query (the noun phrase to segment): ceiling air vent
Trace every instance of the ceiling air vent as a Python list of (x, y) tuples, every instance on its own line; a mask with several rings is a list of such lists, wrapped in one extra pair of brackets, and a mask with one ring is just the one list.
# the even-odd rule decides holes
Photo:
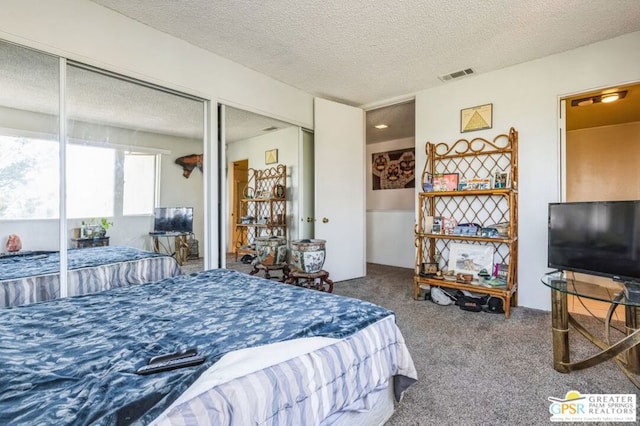
[(448, 74), (442, 75), (438, 77), (441, 81), (448, 81), (454, 79), (456, 79), (470, 75), (474, 73), (473, 69), (469, 68), (467, 69), (458, 71)]

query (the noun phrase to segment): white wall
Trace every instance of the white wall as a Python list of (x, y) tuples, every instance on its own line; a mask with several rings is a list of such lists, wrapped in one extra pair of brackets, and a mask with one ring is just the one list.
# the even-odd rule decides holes
[(414, 211), (381, 210), (379, 211), (367, 211), (366, 215), (367, 249), (366, 258), (367, 262), (414, 269), (415, 261), (414, 231), (415, 217)]
[[(228, 172), (233, 166), (233, 162), (248, 159), (248, 168), (259, 169), (266, 169), (275, 165), (265, 165), (265, 150), (278, 149), (278, 163), (287, 166), (286, 174), (287, 200), (286, 206), (287, 214), (287, 240), (296, 239), (298, 234), (298, 202), (299, 142), (299, 129), (295, 127), (289, 127), (281, 130), (270, 132), (264, 135), (228, 144), (226, 153), (227, 161), (227, 182), (229, 182)], [(230, 234), (227, 239), (227, 252), (231, 252), (232, 237)], [(229, 217), (227, 205), (226, 224)]]
[[(559, 137), (558, 124), (559, 96), (640, 80), (640, 31), (627, 35), (490, 73), (477, 75), (420, 92), (416, 98), (416, 139), (417, 169), (421, 170), (425, 162), (423, 142), (452, 142), (462, 137), (480, 137), (491, 138), (514, 127), (519, 133), (519, 292), (518, 301), (521, 306), (550, 310), (550, 290), (541, 284), (540, 278), (547, 270), (547, 203), (559, 201)], [(493, 102), (493, 129), (463, 134), (459, 132), (460, 109)]]
[[(366, 145), (366, 197), (367, 211), (366, 215), (367, 227), (367, 249), (366, 258), (367, 262), (402, 267), (412, 268), (415, 262), (414, 229), (415, 217), (414, 213), (415, 205), (415, 189), (411, 188), (402, 189), (372, 190), (372, 154), (400, 149), (409, 148), (415, 146), (415, 138), (410, 137)], [(419, 172), (417, 168), (416, 186), (419, 186)]]

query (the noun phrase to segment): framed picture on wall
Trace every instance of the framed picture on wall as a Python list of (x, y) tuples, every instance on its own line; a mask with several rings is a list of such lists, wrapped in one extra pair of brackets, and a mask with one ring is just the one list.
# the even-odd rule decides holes
[(492, 128), (492, 104), (487, 104), (464, 109), (461, 110), (460, 122), (461, 127), (460, 132), (462, 133), (479, 130)]
[(278, 150), (276, 149), (273, 149), (265, 151), (265, 164), (269, 165), (270, 164), (274, 164), (278, 162)]

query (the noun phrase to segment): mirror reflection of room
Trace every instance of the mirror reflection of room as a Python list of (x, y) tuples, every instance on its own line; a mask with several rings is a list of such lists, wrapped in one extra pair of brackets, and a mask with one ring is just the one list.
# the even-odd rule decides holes
[[(313, 181), (300, 175), (301, 132), (299, 127), (288, 123), (236, 108), (224, 106), (226, 156), (227, 172), (227, 198), (225, 218), (226, 240), (226, 267), (243, 272), (251, 272), (253, 268), (252, 263), (255, 259), (254, 237), (272, 232), (289, 240), (298, 238), (300, 232), (299, 217), (301, 186), (311, 193)], [(281, 183), (286, 195), (286, 214), (274, 212), (274, 218), (249, 218), (249, 205), (246, 201), (248, 197), (254, 197), (258, 195), (250, 193), (255, 186), (253, 176), (271, 171), (275, 172), (280, 167), (284, 169), (285, 177)], [(285, 224), (284, 228), (262, 229), (259, 222)]]
[[(140, 269), (129, 270), (128, 275), (143, 282), (203, 269), (203, 255), (199, 243), (204, 239), (204, 178), (201, 161), (192, 165), (175, 163), (178, 158), (194, 155), (202, 157), (204, 146), (204, 104), (202, 100), (69, 61), (60, 75), (59, 58), (9, 43), (0, 43), (1, 57), (8, 59), (0, 64), (0, 110), (0, 142), (0, 177), (2, 188), (0, 214), (1, 263), (0, 282), (0, 305), (18, 305), (132, 284), (126, 280), (116, 279), (80, 284), (84, 279), (80, 269), (94, 268), (102, 274), (123, 276), (122, 265), (136, 265)], [(161, 208), (187, 209), (191, 214), (161, 238), (153, 236), (158, 213)], [(30, 279), (45, 289), (41, 292), (18, 290)], [(65, 86), (64, 114), (59, 113), (61, 79)], [(58, 274), (65, 266), (70, 274)]]

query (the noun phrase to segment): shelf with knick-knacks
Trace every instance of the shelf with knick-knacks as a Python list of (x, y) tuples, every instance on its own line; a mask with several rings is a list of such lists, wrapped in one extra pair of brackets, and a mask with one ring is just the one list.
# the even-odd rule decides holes
[(249, 168), (248, 173), (248, 181), (243, 192), (243, 196), (240, 200), (240, 215), (235, 225), (236, 238), (235, 257), (246, 254), (255, 255), (255, 239), (259, 237), (272, 236), (286, 237), (287, 229), (287, 199), (286, 176), (286, 165), (279, 164), (266, 169), (257, 169)]
[(416, 259), (414, 281), (414, 298), (419, 298), (420, 290), (426, 287), (441, 287), (484, 294), (501, 299), (505, 316), (509, 317), (511, 307), (516, 305), (517, 286), (518, 222), (517, 218), (518, 180), (517, 131), (513, 128), (506, 134), (497, 135), (492, 141), (482, 138), (460, 139), (452, 143), (425, 143), (427, 158), (422, 176), (422, 191), (418, 195), (418, 218), (415, 228)]

